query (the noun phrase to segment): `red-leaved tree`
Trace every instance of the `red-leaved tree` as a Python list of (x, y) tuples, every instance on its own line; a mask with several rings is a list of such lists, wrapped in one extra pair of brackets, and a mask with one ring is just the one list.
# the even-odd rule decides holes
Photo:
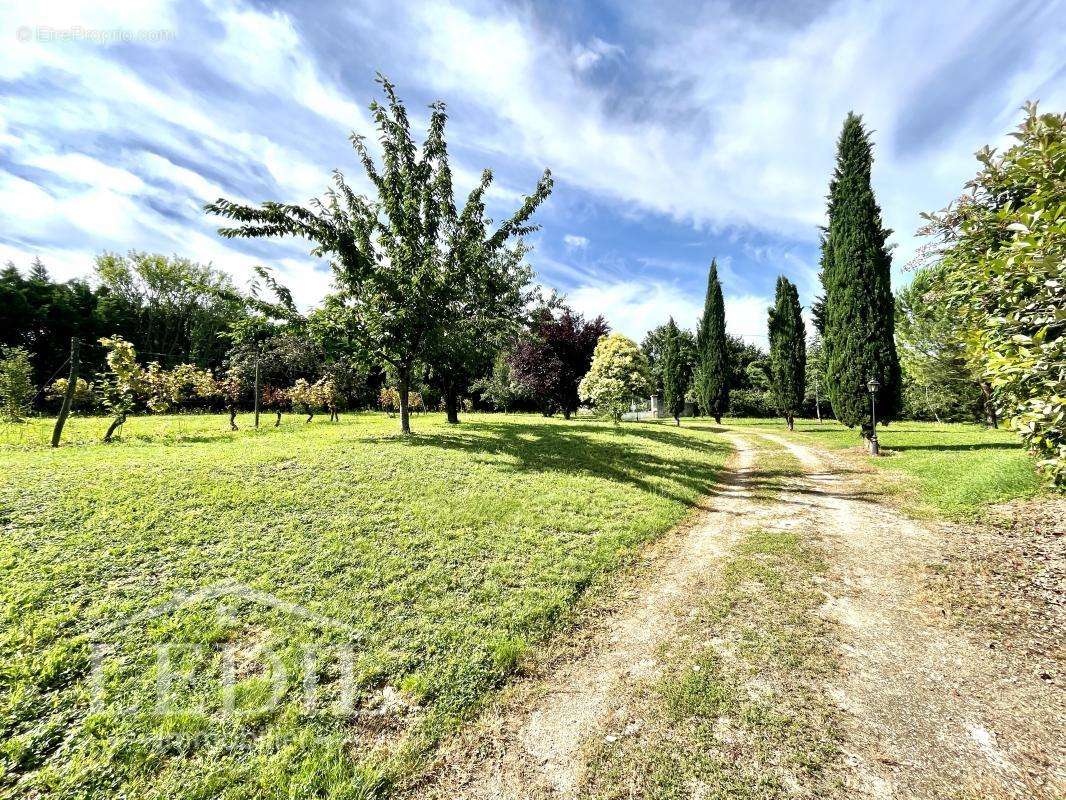
[(601, 315), (588, 322), (562, 303), (553, 307), (543, 306), (535, 311), (530, 331), (519, 339), (509, 359), (512, 380), (529, 392), (544, 415), (549, 416), (560, 410), (568, 420), (578, 407), (578, 385), (589, 369), (595, 347), (599, 339), (609, 332), (609, 326)]

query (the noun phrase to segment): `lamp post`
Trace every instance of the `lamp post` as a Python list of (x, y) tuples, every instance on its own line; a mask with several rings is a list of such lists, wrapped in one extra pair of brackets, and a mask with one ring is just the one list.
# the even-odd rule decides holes
[(871, 432), (869, 442), (870, 454), (873, 456), (879, 456), (879, 445), (877, 437), (876, 428), (877, 421), (876, 416), (876, 395), (881, 385), (875, 377), (871, 377), (867, 384), (871, 400)]

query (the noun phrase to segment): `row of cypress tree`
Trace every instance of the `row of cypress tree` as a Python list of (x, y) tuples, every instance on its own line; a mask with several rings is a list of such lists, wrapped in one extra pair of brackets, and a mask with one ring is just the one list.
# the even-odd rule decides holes
[[(888, 422), (898, 414), (901, 396), (901, 376), (894, 340), (894, 300), (891, 288), (891, 257), (886, 240), (892, 231), (884, 228), (871, 183), (873, 157), (871, 140), (858, 114), (849, 113), (838, 141), (836, 166), (828, 190), (828, 224), (822, 236), (821, 276), (824, 292), (812, 309), (825, 349), (824, 383), (836, 418), (850, 427), (860, 425), (865, 438), (872, 433), (870, 400), (867, 387), (871, 379), (878, 381), (878, 421)], [(774, 306), (769, 309), (768, 325), (772, 387), (775, 403), (791, 430), (804, 398), (806, 366), (806, 331), (796, 285), (781, 275), (777, 281)], [(693, 391), (702, 412), (719, 422), (729, 403), (730, 369), (723, 296), (715, 259), (711, 262), (703, 315), (697, 331), (697, 359), (691, 377)], [(671, 317), (663, 357), (664, 407), (677, 422), (683, 410), (688, 380), (680, 353), (678, 328)]]

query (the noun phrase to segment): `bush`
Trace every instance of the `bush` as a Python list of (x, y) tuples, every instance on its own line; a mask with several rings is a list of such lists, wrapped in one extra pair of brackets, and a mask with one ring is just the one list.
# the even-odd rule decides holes
[(726, 416), (735, 417), (776, 417), (780, 415), (776, 408), (771, 390), (759, 389), (738, 389), (730, 393), (729, 405)]
[(20, 422), (29, 412), (33, 394), (32, 367), (27, 350), (20, 347), (5, 347), (0, 352), (0, 412), (5, 420)]
[[(94, 399), (93, 384), (80, 377), (76, 379), (74, 393), (72, 397), (72, 409), (91, 409)], [(48, 388), (47, 396), (51, 399), (61, 403), (67, 391), (68, 379), (61, 378), (54, 381)]]

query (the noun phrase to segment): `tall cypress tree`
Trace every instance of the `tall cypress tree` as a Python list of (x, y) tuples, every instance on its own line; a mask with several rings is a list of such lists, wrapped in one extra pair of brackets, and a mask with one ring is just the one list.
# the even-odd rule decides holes
[(663, 355), (663, 366), (662, 371), (664, 407), (675, 420), (676, 425), (680, 425), (680, 416), (684, 409), (686, 385), (685, 367), (681, 355), (679, 330), (671, 316), (666, 327), (666, 340)]
[(704, 414), (713, 416), (718, 424), (728, 406), (730, 369), (728, 344), (726, 334), (724, 303), (721, 286), (718, 277), (716, 260), (712, 260), (709, 274), (704, 313), (699, 326), (697, 337), (697, 365), (694, 377), (698, 399)]
[(829, 222), (822, 254), (822, 279), (825, 292), (824, 335), (827, 363), (827, 392), (836, 418), (850, 427), (861, 424), (864, 438), (872, 432), (867, 382), (874, 377), (882, 384), (877, 398), (878, 420), (886, 422), (899, 413), (901, 381), (899, 364), (894, 342), (894, 301), (890, 280), (891, 258), (885, 241), (891, 232), (882, 226), (881, 212), (871, 188), (872, 144), (859, 116), (849, 112), (838, 142), (837, 165), (830, 184), (828, 199)]
[(783, 276), (779, 276), (776, 286), (775, 304), (769, 311), (769, 335), (772, 390), (777, 407), (786, 420), (789, 430), (794, 429), (794, 416), (801, 409), (804, 398), (806, 361), (806, 333), (796, 286)]

